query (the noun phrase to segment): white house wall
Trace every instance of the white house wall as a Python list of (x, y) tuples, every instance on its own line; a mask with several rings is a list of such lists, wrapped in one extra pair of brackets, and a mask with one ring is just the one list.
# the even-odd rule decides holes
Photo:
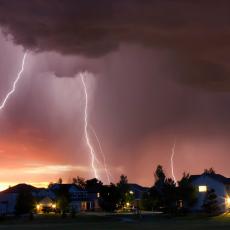
[(13, 193), (9, 194), (1, 194), (0, 197), (0, 215), (9, 214), (14, 214), (15, 212), (15, 206), (17, 199), (17, 194)]

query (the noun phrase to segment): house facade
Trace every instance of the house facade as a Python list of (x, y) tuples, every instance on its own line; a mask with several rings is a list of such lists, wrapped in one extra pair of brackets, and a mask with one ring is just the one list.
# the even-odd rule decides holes
[(192, 184), (196, 189), (197, 193), (197, 198), (196, 202), (192, 208), (190, 208), (192, 212), (193, 211), (202, 211), (203, 207), (207, 194), (208, 190), (209, 190), (213, 189), (217, 197), (216, 199), (217, 203), (217, 204), (221, 212), (225, 212), (229, 210), (230, 206), (230, 178), (227, 178), (219, 174), (215, 174), (215, 173), (211, 174), (203, 173), (205, 174), (197, 175), (192, 175), (190, 179)]
[(77, 212), (84, 211), (88, 210), (88, 194), (86, 190), (82, 189), (77, 186), (73, 184), (55, 184), (51, 186), (47, 189), (41, 188), (36, 188), (30, 185), (24, 184), (19, 184), (4, 191), (0, 192), (0, 215), (11, 215), (15, 214), (15, 209), (18, 195), (22, 192), (30, 192), (34, 198), (36, 203), (36, 209), (37, 213), (54, 212), (58, 211), (58, 200), (60, 196), (64, 194), (69, 198), (68, 201), (69, 203), (68, 208), (70, 211), (73, 210)]
[(62, 194), (64, 194), (68, 196), (69, 198), (69, 208), (70, 210), (74, 210), (75, 212), (86, 211), (87, 211), (88, 194), (86, 190), (74, 184), (54, 184), (48, 189), (51, 190), (56, 196), (56, 200), (58, 200), (58, 196)]
[(30, 185), (24, 184), (18, 184), (18, 185), (11, 187), (0, 193), (0, 215), (11, 215), (15, 214), (15, 208), (17, 201), (18, 194), (21, 192), (30, 192), (32, 193), (36, 191), (38, 189)]
[(100, 189), (94, 188), (93, 189), (89, 189), (87, 190), (88, 194), (87, 210), (90, 211), (101, 211), (101, 208), (99, 204), (99, 200), (101, 195), (100, 193)]
[(129, 189), (131, 190), (128, 192), (134, 196), (134, 200), (133, 204), (131, 204), (132, 206), (136, 208), (140, 208), (141, 204), (141, 200), (143, 196), (143, 194), (149, 191), (149, 188), (140, 186), (141, 185), (135, 184), (129, 184)]
[(8, 214), (13, 215), (15, 212), (15, 206), (17, 199), (17, 193), (5, 193), (0, 195), (0, 216)]

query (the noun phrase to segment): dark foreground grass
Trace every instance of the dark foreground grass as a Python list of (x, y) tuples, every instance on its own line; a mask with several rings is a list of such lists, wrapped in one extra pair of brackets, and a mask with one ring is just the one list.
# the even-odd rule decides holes
[(213, 230), (225, 230), (230, 229), (230, 216), (227, 215), (213, 218), (197, 217), (192, 217), (170, 218), (155, 216), (144, 216), (141, 220), (131, 216), (123, 216), (117, 215), (115, 216), (78, 216), (74, 219), (68, 218), (63, 220), (63, 219), (55, 217), (51, 217), (41, 218), (37, 217), (34, 221), (22, 220), (16, 220), (6, 221), (0, 222), (0, 229), (15, 230), (34, 230), (38, 229), (47, 230), (78, 230), (76, 229), (85, 230), (141, 230), (163, 230), (167, 229), (174, 230), (202, 230), (206, 229)]

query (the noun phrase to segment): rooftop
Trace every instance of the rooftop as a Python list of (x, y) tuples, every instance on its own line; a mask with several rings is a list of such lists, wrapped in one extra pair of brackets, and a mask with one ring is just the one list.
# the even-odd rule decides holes
[(211, 177), (211, 178), (220, 182), (224, 184), (230, 184), (230, 178), (227, 178), (220, 174), (210, 173), (212, 174), (204, 173), (200, 175), (191, 175), (190, 178), (192, 181), (197, 179), (198, 178), (202, 176), (206, 176)]

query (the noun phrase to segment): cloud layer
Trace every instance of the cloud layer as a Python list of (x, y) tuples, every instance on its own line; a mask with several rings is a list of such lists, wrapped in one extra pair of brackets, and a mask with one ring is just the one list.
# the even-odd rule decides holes
[(185, 1), (177, 0), (173, 1), (165, 0), (161, 1), (155, 0), (97, 0), (93, 1), (85, 0), (69, 0), (68, 3), (58, 0), (52, 0), (48, 1), (36, 0), (27, 1), (27, 0), (15, 1), (0, 0), (0, 23), (4, 28), (6, 33), (11, 33), (16, 44), (21, 44), (26, 48), (41, 51), (53, 50), (61, 53), (70, 54), (80, 54), (92, 56), (105, 54), (118, 47), (121, 42), (130, 42), (141, 43), (145, 45), (158, 46), (175, 46), (187, 50), (196, 48), (195, 50), (216, 45), (223, 45), (228, 43), (229, 33), (229, 25), (230, 17), (227, 10), (230, 3), (224, 0), (220, 2), (216, 0), (206, 1)]
[(88, 0), (69, 0), (68, 3), (58, 0), (51, 0), (47, 1), (39, 0), (10, 0), (0, 0), (0, 24), (6, 34), (13, 39), (16, 44), (22, 45), (25, 49), (29, 49), (37, 52), (50, 51), (54, 51), (62, 54), (75, 55), (82, 55), (88, 57), (96, 57), (106, 55), (119, 48), (120, 45), (129, 43), (142, 45), (152, 48), (158, 48), (170, 50), (175, 59), (176, 64), (184, 67), (185, 71), (177, 69), (179, 76), (178, 82), (189, 84), (196, 87), (200, 87), (220, 91), (230, 91), (228, 57), (230, 50), (230, 16), (228, 10), (230, 6), (230, 2), (226, 0), (221, 1), (215, 0), (194, 1), (170, 0), (96, 0), (92, 1)]

